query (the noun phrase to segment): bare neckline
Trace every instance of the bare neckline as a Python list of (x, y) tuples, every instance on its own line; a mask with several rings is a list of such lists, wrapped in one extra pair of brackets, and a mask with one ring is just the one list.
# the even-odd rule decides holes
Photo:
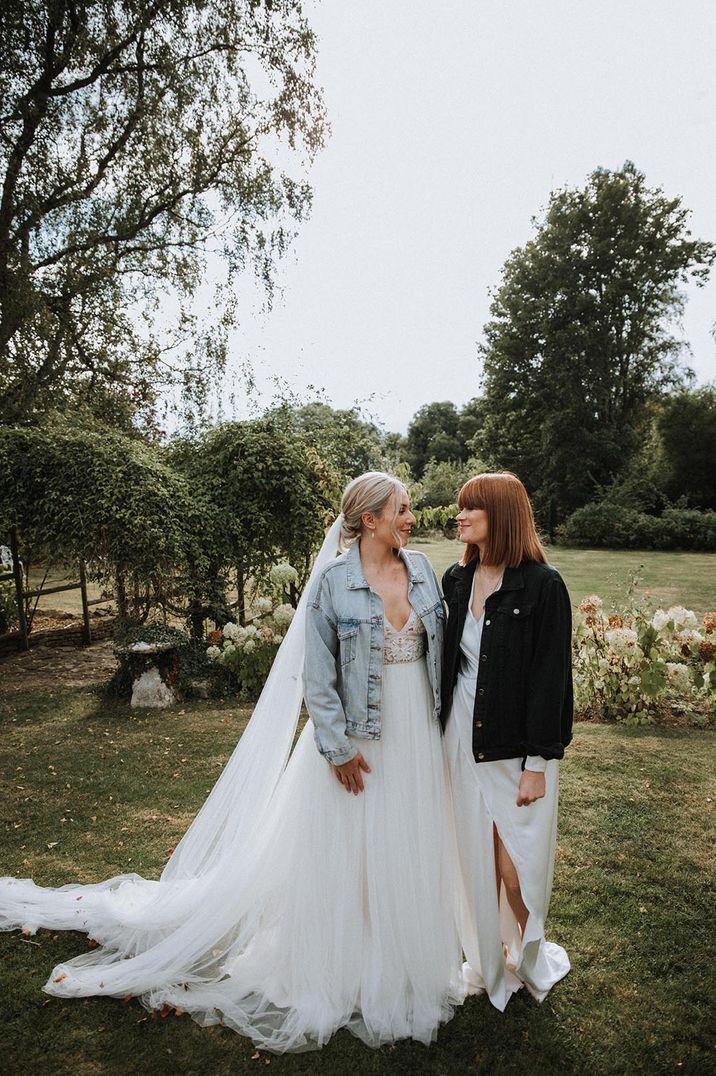
[[(483, 621), (485, 616), (485, 608), (483, 605), (483, 610), (480, 617), (476, 618), (472, 610), (472, 604), (474, 593), (474, 589), (477, 572), (473, 573), (473, 576), (468, 604), (468, 612), (471, 618), (476, 625)], [(501, 576), (498, 585), (492, 593), (495, 594), (502, 584), (504, 573), (503, 571), (503, 576)], [(491, 593), (488, 597), (492, 597)]]
[(388, 625), (396, 635), (402, 634), (408, 626), (411, 620), (415, 610), (411, 607), (409, 615), (406, 621), (401, 629), (396, 628), (385, 614), (385, 620)]

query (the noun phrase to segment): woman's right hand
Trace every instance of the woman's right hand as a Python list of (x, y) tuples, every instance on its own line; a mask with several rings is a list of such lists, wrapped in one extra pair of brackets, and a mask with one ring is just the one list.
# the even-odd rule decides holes
[(331, 765), (339, 781), (347, 791), (356, 795), (364, 790), (364, 784), (362, 772), (371, 773), (370, 768), (360, 752), (354, 758), (341, 765)]

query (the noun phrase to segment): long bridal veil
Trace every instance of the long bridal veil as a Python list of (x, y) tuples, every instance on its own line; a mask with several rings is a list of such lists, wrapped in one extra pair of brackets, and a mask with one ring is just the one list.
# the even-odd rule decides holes
[(131, 873), (93, 884), (70, 884), (55, 888), (37, 887), (30, 879), (0, 878), (0, 930), (23, 928), (33, 932), (39, 927), (85, 931), (99, 946), (55, 968), (44, 990), (63, 996), (101, 995), (138, 997), (149, 1008), (168, 1003), (203, 1015), (202, 1023), (215, 1022), (222, 982), (238, 956), (248, 948), (261, 915), (259, 877), (262, 857), (270, 845), (275, 813), (271, 811), (292, 747), (302, 703), (306, 605), (311, 586), (323, 567), (335, 557), (343, 518), (341, 514), (328, 532), (247, 728), (209, 795), (156, 882)]

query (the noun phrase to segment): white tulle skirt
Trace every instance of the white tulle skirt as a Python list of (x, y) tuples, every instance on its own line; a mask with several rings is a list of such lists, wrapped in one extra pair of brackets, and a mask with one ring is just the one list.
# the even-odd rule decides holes
[[(272, 1052), (317, 1048), (344, 1026), (372, 1047), (408, 1036), (428, 1044), (463, 999), (462, 956), (456, 920), (455, 883), (458, 867), (446, 761), (439, 727), (432, 717), (432, 694), (424, 661), (384, 666), (381, 740), (355, 740), (373, 772), (365, 775), (365, 791), (357, 797), (345, 791), (315, 747), (311, 722), (304, 728), (242, 869), (176, 883), (158, 899), (157, 884), (130, 875), (94, 886), (40, 889), (27, 880), (2, 880), (0, 906), (3, 924), (83, 929), (103, 946), (56, 967), (44, 989), (57, 996), (134, 995), (147, 1007), (176, 1006), (202, 1024), (224, 1023)], [(177, 954), (188, 953), (180, 974)], [(201, 919), (184, 911), (201, 906)]]

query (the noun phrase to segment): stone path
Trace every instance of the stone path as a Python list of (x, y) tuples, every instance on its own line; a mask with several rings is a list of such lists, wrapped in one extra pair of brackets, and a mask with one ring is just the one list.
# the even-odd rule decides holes
[(45, 689), (59, 686), (74, 687), (87, 685), (108, 679), (113, 673), (117, 664), (113, 652), (113, 639), (105, 639), (92, 644), (88, 647), (59, 647), (37, 646), (25, 652), (18, 652), (0, 659), (0, 692), (7, 693), (32, 689)]

